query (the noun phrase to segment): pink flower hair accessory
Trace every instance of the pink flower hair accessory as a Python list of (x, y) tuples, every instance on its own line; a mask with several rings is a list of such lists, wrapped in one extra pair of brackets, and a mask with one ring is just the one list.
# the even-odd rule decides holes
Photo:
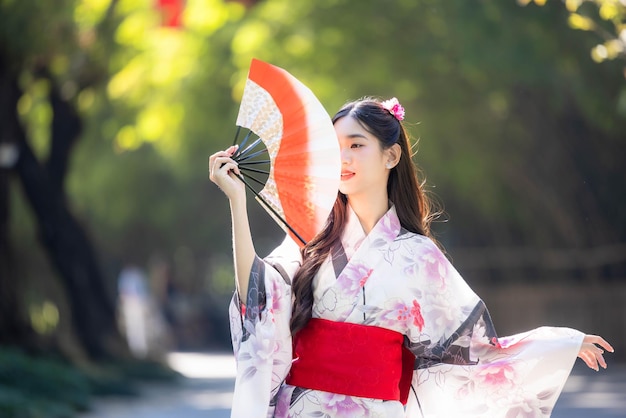
[(382, 102), (382, 107), (391, 113), (398, 121), (402, 121), (405, 115), (405, 111), (402, 105), (401, 105), (396, 97), (390, 99)]

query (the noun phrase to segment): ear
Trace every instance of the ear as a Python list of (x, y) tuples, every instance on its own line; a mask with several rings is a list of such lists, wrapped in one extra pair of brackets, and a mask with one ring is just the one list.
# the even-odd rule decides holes
[(387, 157), (386, 164), (386, 168), (390, 169), (396, 166), (400, 160), (402, 154), (400, 145), (396, 143), (389, 148), (385, 150), (386, 156)]

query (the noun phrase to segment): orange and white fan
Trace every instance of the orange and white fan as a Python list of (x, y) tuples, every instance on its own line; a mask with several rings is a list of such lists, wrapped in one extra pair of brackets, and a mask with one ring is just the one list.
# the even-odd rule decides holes
[[(303, 84), (285, 70), (253, 58), (245, 86), (236, 124), (241, 127), (251, 130), (243, 140), (233, 158), (239, 165), (243, 180), (262, 205), (291, 237), (302, 246), (321, 231), (331, 211), (338, 193), (341, 168), (340, 152), (337, 137), (330, 117), (314, 94)], [(258, 135), (257, 139), (252, 138), (252, 133)]]

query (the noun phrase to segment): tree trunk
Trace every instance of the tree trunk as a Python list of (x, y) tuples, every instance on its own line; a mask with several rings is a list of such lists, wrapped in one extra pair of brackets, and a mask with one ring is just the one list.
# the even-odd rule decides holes
[[(9, 191), (11, 168), (13, 161), (10, 151), (15, 144), (10, 141), (14, 134), (11, 130), (11, 124), (5, 120), (0, 125), (0, 345), (9, 345), (30, 346), (34, 341), (34, 332), (20, 312), (18, 283), (14, 273), (14, 267), (9, 238), (10, 232), (9, 227), (10, 215)], [(8, 109), (15, 108), (16, 103), (11, 100), (9, 93), (11, 89), (11, 80), (8, 66), (2, 61), (2, 57), (0, 54), (0, 114), (6, 115)]]
[(25, 196), (31, 207), (38, 226), (39, 238), (52, 264), (58, 273), (65, 288), (73, 316), (73, 325), (78, 338), (86, 352), (93, 359), (115, 357), (126, 354), (121, 336), (116, 325), (114, 305), (107, 292), (92, 243), (82, 227), (67, 207), (63, 190), (63, 183), (70, 151), (80, 132), (80, 119), (69, 103), (61, 99), (53, 85), (51, 96), (51, 103), (53, 107), (52, 142), (50, 158), (47, 164), (48, 170), (37, 160), (28, 142), (16, 111), (16, 104), (21, 94), (14, 74), (11, 81), (10, 90), (5, 98), (13, 106), (8, 106), (4, 115), (4, 122), (14, 135), (13, 139), (18, 147), (19, 155), (14, 169), (20, 179)]

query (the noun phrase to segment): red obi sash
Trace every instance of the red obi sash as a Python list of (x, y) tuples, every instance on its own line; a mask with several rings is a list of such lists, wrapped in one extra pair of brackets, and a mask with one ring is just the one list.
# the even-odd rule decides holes
[(286, 383), (294, 386), (353, 396), (386, 400), (396, 400), (406, 404), (411, 383), (415, 356), (403, 344), (404, 336), (399, 333), (385, 328), (312, 318), (305, 327), (293, 337), (293, 362)]

